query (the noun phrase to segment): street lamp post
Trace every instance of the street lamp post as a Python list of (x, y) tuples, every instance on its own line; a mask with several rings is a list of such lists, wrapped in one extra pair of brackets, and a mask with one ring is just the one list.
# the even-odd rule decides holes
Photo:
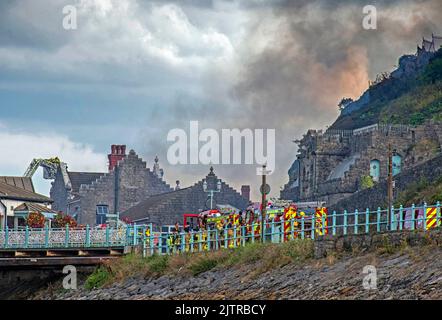
[(204, 180), (203, 183), (203, 190), (205, 193), (209, 193), (210, 199), (210, 208), (212, 211), (213, 207), (213, 201), (214, 193), (218, 193), (221, 192), (221, 180), (218, 180), (217, 182), (216, 189), (212, 189), (208, 190), (208, 185), (206, 180)]

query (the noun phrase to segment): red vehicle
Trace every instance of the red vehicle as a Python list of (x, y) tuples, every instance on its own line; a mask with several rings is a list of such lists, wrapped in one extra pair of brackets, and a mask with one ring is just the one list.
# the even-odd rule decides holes
[(183, 226), (185, 228), (190, 225), (197, 226), (199, 225), (199, 219), (198, 221), (199, 215), (200, 214), (193, 214), (187, 213), (183, 215), (185, 216), (184, 217)]

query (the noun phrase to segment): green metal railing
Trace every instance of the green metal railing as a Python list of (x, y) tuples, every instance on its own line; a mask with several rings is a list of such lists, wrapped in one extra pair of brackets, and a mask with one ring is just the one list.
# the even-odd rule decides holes
[[(0, 249), (39, 249), (62, 248), (102, 248), (132, 246), (142, 246), (144, 255), (181, 253), (186, 252), (199, 252), (235, 248), (259, 241), (264, 242), (280, 243), (297, 239), (313, 239), (326, 235), (332, 236), (421, 229), (425, 231), (441, 225), (441, 213), (440, 202), (432, 206), (427, 205), (395, 208), (359, 211), (348, 213), (346, 209), (341, 213), (333, 212), (320, 216), (311, 215), (296, 219), (275, 221), (275, 220), (250, 224), (204, 230), (195, 230), (187, 232), (163, 233), (153, 231), (153, 225), (130, 225), (118, 228), (109, 227), (98, 229), (87, 226), (81, 229), (60, 228), (56, 229), (46, 227), (41, 229), (32, 229), (28, 227), (21, 230), (8, 228), (0, 232)], [(260, 231), (264, 228), (264, 238)]]
[[(361, 212), (357, 210), (351, 213), (344, 210), (341, 214), (334, 211), (330, 213), (325, 217), (308, 216), (297, 219), (274, 221), (267, 221), (264, 225), (264, 238), (261, 238), (261, 232), (255, 230), (260, 230), (261, 223), (246, 225), (235, 226), (231, 228), (213, 229), (174, 233), (158, 233), (142, 240), (145, 256), (156, 254), (167, 254), (189, 252), (199, 252), (235, 248), (258, 241), (272, 243), (281, 243), (297, 239), (313, 239), (326, 235), (331, 236), (388, 232), (404, 230), (415, 230), (419, 229), (425, 231), (442, 225), (440, 202), (436, 204), (432, 206), (423, 205), (404, 208), (378, 209), (374, 211), (367, 209)], [(434, 223), (428, 228), (427, 211), (433, 210)]]

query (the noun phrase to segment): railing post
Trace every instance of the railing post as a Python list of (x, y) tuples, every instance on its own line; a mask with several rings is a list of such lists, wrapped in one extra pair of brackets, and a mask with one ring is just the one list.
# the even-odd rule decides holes
[[(275, 232), (274, 219), (271, 223), (271, 238), (273, 243), (273, 239), (277, 238), (275, 236)], [(280, 236), (278, 233), (278, 237)]]
[(152, 257), (154, 254), (154, 239), (153, 230), (153, 226), (152, 222), (149, 226), (150, 236), (149, 244), (150, 246), (150, 251)]
[(207, 251), (210, 251), (211, 250), (211, 246), (210, 239), (211, 241), (210, 233), (210, 229), (211, 228), (207, 227), (207, 235), (206, 239), (207, 243)]
[(411, 230), (415, 230), (415, 204), (412, 204), (411, 211), (412, 211), (411, 214)]
[(234, 248), (238, 247), (237, 246), (237, 242), (236, 244), (237, 238), (237, 228), (236, 223), (233, 227), (233, 232)]
[(245, 225), (242, 225), (242, 246), (245, 246), (246, 242), (246, 230)]
[(251, 227), (252, 243), (256, 242), (255, 241), (255, 231), (254, 227), (255, 229), (255, 225), (252, 220)]
[(438, 226), (442, 225), (441, 216), (441, 212), (440, 203), (441, 202), (437, 201), (436, 208), (437, 212), (436, 213), (437, 220), (436, 221), (436, 226)]
[(280, 231), (281, 229), (280, 236), (280, 242), (283, 243), (285, 242), (286, 238), (285, 224), (286, 224), (285, 218), (286, 217), (282, 216), (281, 223), (281, 227)]
[(181, 234), (181, 252), (184, 253), (185, 251), (186, 243), (185, 232), (183, 229), (183, 232)]
[(45, 245), (44, 243), (45, 248), (48, 248), (49, 246), (49, 227), (46, 223), (45, 228)]
[(344, 210), (344, 220), (343, 222), (344, 226), (343, 235), (347, 235), (347, 210)]
[(109, 231), (110, 233), (109, 227), (110, 226), (106, 225), (105, 234), (106, 247), (109, 247), (110, 238), (110, 234)]
[(86, 227), (86, 247), (90, 247), (91, 243), (90, 231), (90, 227), (88, 224)]
[(423, 230), (426, 231), (427, 227), (426, 229), (427, 215), (427, 204), (428, 203), (424, 202), (423, 213), (423, 221), (422, 226), (423, 224)]
[(311, 239), (313, 240), (315, 239), (316, 225), (315, 227), (316, 221), (315, 212), (312, 216), (311, 221)]
[(291, 240), (294, 240), (295, 238), (294, 233), (295, 235), (294, 228), (294, 219), (296, 218), (292, 218), (290, 221), (291, 225)]
[(198, 247), (200, 253), (202, 250), (202, 231), (200, 228), (199, 232), (198, 243)]
[(304, 239), (305, 237), (304, 229), (305, 223), (304, 216), (302, 216), (301, 219), (301, 239)]
[(219, 250), (219, 235), (218, 228), (215, 228), (215, 250)]
[(336, 234), (336, 211), (334, 210), (332, 214), (332, 233), (334, 237)]
[(25, 233), (25, 248), (28, 248), (29, 236), (29, 228), (30, 227), (26, 226)]
[(369, 215), (370, 211), (369, 208), (366, 208), (365, 221), (365, 233), (367, 233), (368, 235), (369, 231), (369, 226), (370, 222), (369, 219)]
[(380, 232), (381, 230), (381, 209), (379, 206), (377, 209), (377, 232)]
[(325, 236), (326, 229), (325, 228), (325, 218), (323, 214), (321, 215), (322, 231), (322, 235)]
[(194, 235), (195, 235), (194, 231), (191, 231), (190, 234), (190, 239), (189, 244), (190, 242), (189, 246), (190, 244), (190, 252), (192, 252), (193, 254), (194, 250)]
[(395, 231), (396, 229), (396, 227), (395, 222), (396, 222), (394, 210), (394, 205), (392, 205), (390, 209), (390, 231)]
[(7, 225), (5, 227), (5, 248), (8, 248), (9, 246), (9, 229)]
[(165, 236), (166, 240), (166, 254), (169, 255), (170, 253), (170, 247), (171, 243), (169, 243), (170, 241), (170, 235), (168, 231)]
[(227, 225), (228, 224), (224, 225), (224, 248), (226, 248), (227, 250), (228, 246), (228, 230)]
[(133, 228), (133, 245), (136, 246), (137, 244), (137, 227), (136, 223), (134, 223)]
[(355, 209), (354, 214), (354, 234), (358, 234), (358, 218), (359, 212), (358, 214), (358, 209)]
[(399, 230), (403, 230), (403, 222), (404, 224), (403, 219), (404, 221), (403, 216), (403, 207), (404, 206), (400, 205), (399, 210)]
[(69, 228), (67, 224), (65, 227), (65, 247), (69, 247)]

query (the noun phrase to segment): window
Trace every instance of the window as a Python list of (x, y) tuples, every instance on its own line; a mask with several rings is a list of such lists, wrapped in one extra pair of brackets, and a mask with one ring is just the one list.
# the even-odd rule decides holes
[(380, 161), (376, 159), (370, 161), (370, 175), (376, 183), (377, 181), (378, 183), (380, 176)]
[(393, 177), (401, 172), (402, 163), (401, 165), (402, 159), (403, 158), (399, 155), (397, 154), (392, 157), (392, 163), (393, 171), (392, 170)]
[(109, 213), (109, 209), (107, 205), (97, 205), (96, 210), (96, 224), (102, 224), (106, 223), (107, 217), (105, 216)]

